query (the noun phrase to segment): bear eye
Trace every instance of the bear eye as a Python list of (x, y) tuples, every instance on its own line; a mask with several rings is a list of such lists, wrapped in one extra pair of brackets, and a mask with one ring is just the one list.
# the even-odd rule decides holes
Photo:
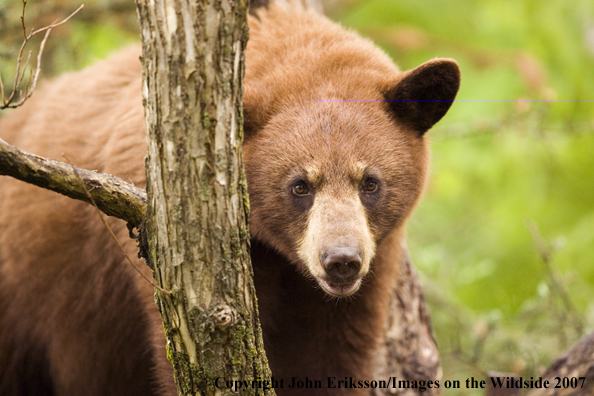
[(376, 192), (379, 188), (379, 181), (373, 178), (368, 178), (364, 183), (362, 188), (363, 192), (368, 193), (372, 193)]
[(302, 181), (298, 181), (292, 188), (292, 192), (296, 195), (301, 196), (309, 194), (309, 189), (307, 185)]

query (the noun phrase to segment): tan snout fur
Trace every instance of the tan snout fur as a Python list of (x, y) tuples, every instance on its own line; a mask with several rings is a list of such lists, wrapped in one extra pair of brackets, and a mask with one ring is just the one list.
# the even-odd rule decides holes
[(299, 243), (298, 254), (305, 265), (310, 274), (318, 280), (327, 277), (321, 261), (322, 254), (329, 249), (339, 247), (355, 247), (359, 249), (362, 255), (362, 264), (359, 274), (359, 278), (363, 278), (369, 271), (371, 261), (375, 253), (375, 243), (367, 222), (365, 210), (358, 196), (357, 190), (353, 189), (348, 195), (342, 194), (338, 195), (323, 191), (316, 194), (313, 206), (310, 210), (305, 234)]

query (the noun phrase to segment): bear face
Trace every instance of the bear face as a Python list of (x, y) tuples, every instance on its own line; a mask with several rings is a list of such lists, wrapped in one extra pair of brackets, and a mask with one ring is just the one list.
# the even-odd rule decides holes
[[(329, 103), (314, 103), (310, 107), (295, 111), (289, 116), (285, 113), (278, 115), (252, 139), (247, 141), (244, 147), (251, 210), (250, 225), (253, 237), (274, 247), (298, 266), (303, 273), (314, 277), (323, 289), (333, 296), (345, 296), (354, 293), (369, 270), (377, 245), (393, 230), (399, 227), (410, 213), (424, 186), (428, 153), (425, 141), (407, 131), (398, 132), (397, 126), (377, 104)], [(315, 117), (303, 117), (305, 113)]]
[[(443, 116), (453, 101), (459, 86), (459, 72), (456, 62), (449, 60), (433, 60), (401, 76), (389, 90), (378, 87), (362, 94), (378, 100), (351, 101), (335, 100), (313, 100), (286, 105), (255, 133), (247, 135), (244, 150), (251, 206), (250, 228), (253, 237), (273, 247), (294, 263), (305, 276), (313, 278), (325, 292), (336, 297), (345, 297), (355, 293), (370, 270), (377, 247), (390, 233), (402, 227), (421, 195), (424, 188), (428, 169), (429, 153), (425, 131)], [(249, 120), (249, 105), (245, 115)]]

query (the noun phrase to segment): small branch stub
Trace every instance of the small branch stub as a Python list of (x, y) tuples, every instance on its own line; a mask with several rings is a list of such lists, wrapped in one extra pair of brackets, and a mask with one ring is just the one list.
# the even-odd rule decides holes
[(232, 326), (235, 322), (236, 313), (232, 308), (227, 305), (217, 305), (213, 310), (210, 315), (212, 319), (214, 324), (218, 326)]

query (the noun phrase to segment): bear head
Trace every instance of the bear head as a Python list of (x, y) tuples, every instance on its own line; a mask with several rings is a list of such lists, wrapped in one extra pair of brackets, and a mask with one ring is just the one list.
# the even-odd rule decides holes
[(305, 276), (313, 278), (327, 294), (337, 297), (349, 296), (358, 290), (362, 281), (373, 269), (375, 252), (384, 239), (393, 232), (402, 228), (424, 190), (429, 163), (429, 151), (425, 132), (444, 116), (453, 102), (459, 87), (460, 73), (455, 61), (447, 59), (434, 59), (410, 71), (387, 77), (375, 83), (369, 81), (364, 88), (347, 89), (350, 81), (345, 81), (338, 92), (319, 86), (307, 93), (300, 91), (296, 83), (295, 93), (285, 86), (285, 100), (270, 100), (280, 94), (247, 86), (244, 102), (245, 114), (245, 135), (244, 152), (251, 210), (250, 227), (252, 237), (274, 248), (298, 267)]

